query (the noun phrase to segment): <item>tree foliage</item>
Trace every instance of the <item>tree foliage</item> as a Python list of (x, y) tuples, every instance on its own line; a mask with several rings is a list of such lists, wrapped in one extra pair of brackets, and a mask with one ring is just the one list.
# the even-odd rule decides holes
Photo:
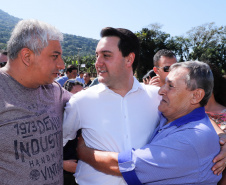
[(150, 26), (154, 29), (143, 28), (140, 32), (137, 32), (136, 34), (140, 41), (141, 50), (140, 53), (140, 62), (137, 68), (137, 75), (139, 79), (141, 79), (143, 75), (147, 73), (147, 71), (153, 68), (153, 57), (155, 53), (159, 50), (165, 48), (166, 50), (167, 46), (167, 41), (170, 36), (170, 35), (164, 32), (160, 31), (160, 26), (159, 26), (155, 24)]
[(161, 26), (155, 26), (150, 29), (144, 27), (140, 32), (136, 33), (140, 40), (141, 46), (141, 51), (140, 64), (137, 69), (137, 74), (139, 79), (151, 69), (153, 68), (153, 57), (156, 52), (161, 49), (168, 49), (173, 51), (176, 55), (179, 62), (192, 60), (207, 61), (217, 66), (222, 72), (226, 72), (226, 26), (217, 27), (214, 23), (209, 23), (193, 28), (187, 32), (185, 36), (170, 37), (170, 35), (166, 33), (161, 31)]
[[(91, 55), (95, 54), (95, 50), (98, 40), (94, 39), (77, 36), (76, 35), (64, 34), (64, 40), (62, 44), (63, 55), (66, 56), (71, 56), (78, 55), (78, 52), (80, 56)], [(10, 37), (10, 35), (12, 31), (15, 26), (21, 19), (14, 17), (5, 12), (1, 10), (0, 11), (0, 49), (6, 49), (6, 44)]]
[[(173, 51), (176, 55), (179, 62), (191, 60), (196, 60), (205, 61), (207, 60), (211, 63), (217, 66), (221, 71), (226, 72), (226, 26), (222, 26), (218, 27), (213, 23), (208, 23), (203, 25), (193, 28), (184, 35), (186, 36), (179, 36), (171, 37), (170, 34), (161, 31), (161, 24), (152, 24), (138, 32), (134, 34), (136, 34), (140, 40), (141, 49), (140, 64), (139, 64), (136, 72), (140, 80), (149, 70), (153, 69), (153, 57), (156, 52), (161, 49), (168, 49)], [(74, 35), (64, 34), (64, 40), (62, 44), (63, 54), (63, 59), (66, 65), (73, 64), (79, 66), (81, 64), (85, 64), (86, 68), (82, 70), (95, 73), (95, 49), (98, 41), (94, 39), (86, 38)], [(12, 16), (1, 10), (0, 11), (0, 49), (5, 49), (7, 41), (9, 40), (10, 34), (12, 30), (16, 24), (20, 19)]]

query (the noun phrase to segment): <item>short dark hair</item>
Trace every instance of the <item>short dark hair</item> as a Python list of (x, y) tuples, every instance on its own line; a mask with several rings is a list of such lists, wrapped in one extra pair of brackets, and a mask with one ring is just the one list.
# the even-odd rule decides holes
[(185, 82), (187, 86), (187, 89), (192, 91), (199, 88), (204, 90), (205, 94), (203, 98), (200, 102), (200, 106), (202, 106), (202, 107), (206, 105), (209, 99), (212, 94), (212, 92), (214, 84), (214, 80), (212, 72), (208, 64), (204, 63), (205, 62), (193, 61), (188, 61), (186, 62), (182, 62), (171, 65), (170, 70), (171, 71), (180, 67), (188, 69), (189, 72), (188, 73), (185, 78)]
[(107, 27), (102, 29), (100, 34), (102, 38), (103, 37), (107, 37), (114, 36), (119, 37), (120, 41), (119, 40), (118, 47), (119, 49), (122, 53), (123, 57), (125, 57), (129, 55), (130, 53), (134, 53), (135, 54), (135, 58), (132, 66), (133, 70), (134, 73), (138, 65), (140, 56), (140, 43), (138, 38), (134, 33), (127, 29), (121, 28), (117, 28)]
[(66, 90), (70, 92), (72, 90), (73, 86), (79, 85), (83, 87), (83, 84), (74, 79), (70, 79), (66, 81), (63, 86)]
[(83, 74), (87, 74), (90, 78), (91, 77), (91, 73), (86, 72)]
[(69, 65), (66, 70), (66, 74), (67, 72), (71, 73), (73, 70), (78, 70), (77, 67), (76, 67), (73, 65)]
[(155, 54), (153, 58), (153, 62), (154, 66), (157, 66), (158, 68), (158, 62), (162, 56), (168, 57), (171, 58), (177, 57), (176, 56), (172, 51), (165, 49), (161, 49), (163, 50), (160, 50)]

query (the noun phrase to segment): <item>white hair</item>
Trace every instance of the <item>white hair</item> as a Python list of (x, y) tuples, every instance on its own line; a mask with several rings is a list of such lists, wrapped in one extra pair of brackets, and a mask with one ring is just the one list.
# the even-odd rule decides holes
[(23, 48), (28, 48), (33, 51), (36, 55), (39, 55), (44, 48), (48, 46), (48, 41), (51, 40), (57, 40), (61, 42), (63, 41), (63, 34), (54, 27), (50, 25), (40, 21), (36, 20), (21, 20), (15, 27), (7, 44), (8, 57), (13, 60), (14, 59), (18, 56), (19, 51)]

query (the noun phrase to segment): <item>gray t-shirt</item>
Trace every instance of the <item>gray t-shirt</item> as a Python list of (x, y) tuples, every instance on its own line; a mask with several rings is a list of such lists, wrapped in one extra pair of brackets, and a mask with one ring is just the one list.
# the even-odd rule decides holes
[(32, 185), (63, 184), (62, 153), (62, 122), (64, 106), (72, 94), (62, 88), (55, 82), (49, 85), (43, 85), (36, 89), (32, 89), (24, 87), (10, 76), (0, 70), (0, 151), (0, 184), (19, 185)]

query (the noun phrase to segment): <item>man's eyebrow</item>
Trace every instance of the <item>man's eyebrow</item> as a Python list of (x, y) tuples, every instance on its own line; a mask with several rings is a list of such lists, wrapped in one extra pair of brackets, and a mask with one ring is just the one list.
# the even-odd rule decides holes
[(170, 78), (166, 77), (165, 79), (165, 83), (172, 83), (172, 81), (168, 79)]
[(61, 55), (61, 52), (57, 51), (53, 51), (53, 53), (55, 53)]
[(112, 53), (112, 51), (108, 50), (105, 50), (101, 51), (101, 53)]
[[(109, 50), (102, 50), (104, 51), (100, 51), (99, 53), (111, 53), (113, 52)], [(96, 52), (97, 55), (98, 53), (99, 52)]]

